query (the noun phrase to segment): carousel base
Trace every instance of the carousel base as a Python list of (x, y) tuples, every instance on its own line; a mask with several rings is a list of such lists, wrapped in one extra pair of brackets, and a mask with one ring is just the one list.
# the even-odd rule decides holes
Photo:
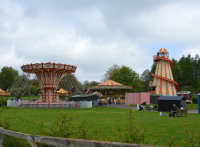
[(10, 99), (8, 103), (7, 101), (7, 106), (10, 107), (28, 108), (32, 108), (37, 109), (37, 108), (44, 109), (64, 109), (81, 108), (88, 108), (92, 107), (92, 101), (87, 101), (81, 102), (83, 101), (77, 102), (70, 101), (66, 102), (56, 102), (52, 103), (42, 102), (25, 102), (21, 101), (20, 104), (15, 101), (10, 101)]

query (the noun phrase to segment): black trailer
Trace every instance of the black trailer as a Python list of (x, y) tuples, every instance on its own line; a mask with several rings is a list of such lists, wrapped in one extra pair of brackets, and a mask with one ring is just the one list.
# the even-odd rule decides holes
[(167, 112), (171, 112), (169, 111), (173, 110), (173, 104), (175, 104), (179, 109), (181, 105), (182, 105), (185, 110), (186, 108), (186, 101), (185, 97), (181, 96), (160, 96), (158, 99), (158, 111)]
[(89, 94), (85, 95), (77, 95), (69, 97), (69, 101), (84, 101), (82, 100), (91, 101), (97, 101), (98, 97), (96, 94)]

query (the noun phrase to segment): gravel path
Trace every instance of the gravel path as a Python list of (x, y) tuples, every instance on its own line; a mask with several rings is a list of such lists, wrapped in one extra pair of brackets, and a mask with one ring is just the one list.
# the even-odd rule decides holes
[(103, 107), (111, 107), (125, 109), (131, 109), (129, 108), (136, 110), (138, 109), (135, 107), (133, 107), (127, 106), (123, 104), (113, 104), (115, 105), (110, 104), (112, 105), (103, 105)]
[[(127, 106), (123, 104), (117, 104), (113, 105), (103, 105), (103, 107), (111, 107), (125, 109), (130, 109), (130, 108), (134, 110), (138, 110), (136, 109), (138, 108), (134, 107)], [(198, 110), (188, 110), (188, 113), (197, 114), (198, 114)]]

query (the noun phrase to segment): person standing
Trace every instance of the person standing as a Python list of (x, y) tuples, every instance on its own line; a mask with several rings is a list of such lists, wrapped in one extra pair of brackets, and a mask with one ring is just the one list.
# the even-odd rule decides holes
[(108, 102), (108, 106), (109, 104), (109, 97), (107, 98)]
[(116, 103), (116, 101), (114, 97), (113, 102), (115, 105)]
[(120, 97), (118, 97), (118, 102), (120, 105)]

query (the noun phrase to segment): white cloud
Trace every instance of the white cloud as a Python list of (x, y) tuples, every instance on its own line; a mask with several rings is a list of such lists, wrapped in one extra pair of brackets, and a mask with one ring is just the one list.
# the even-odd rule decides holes
[[(133, 1), (128, 1), (125, 3), (121, 1), (83, 1), (59, 1), (43, 0), (39, 1), (9, 0), (0, 0), (0, 50), (1, 52), (0, 56), (2, 60), (0, 67), (9, 66), (19, 69), (21, 65), (25, 64), (43, 62), (51, 62), (72, 64), (78, 67), (77, 74), (82, 81), (87, 80), (99, 80), (109, 67), (115, 64), (128, 66), (140, 74), (146, 69), (150, 69), (153, 62), (152, 56), (149, 55), (151, 51), (147, 46), (155, 43), (162, 42), (169, 44), (177, 43), (184, 47), (181, 53), (187, 54), (189, 52), (197, 52), (199, 44), (198, 38), (200, 33), (199, 26), (200, 22), (199, 15), (200, 11), (199, 6), (192, 2), (188, 3), (184, 1), (175, 2), (171, 1), (165, 2), (153, 1), (157, 4), (147, 1), (143, 2)], [(157, 48), (154, 54), (161, 48), (166, 46), (162, 46)]]

